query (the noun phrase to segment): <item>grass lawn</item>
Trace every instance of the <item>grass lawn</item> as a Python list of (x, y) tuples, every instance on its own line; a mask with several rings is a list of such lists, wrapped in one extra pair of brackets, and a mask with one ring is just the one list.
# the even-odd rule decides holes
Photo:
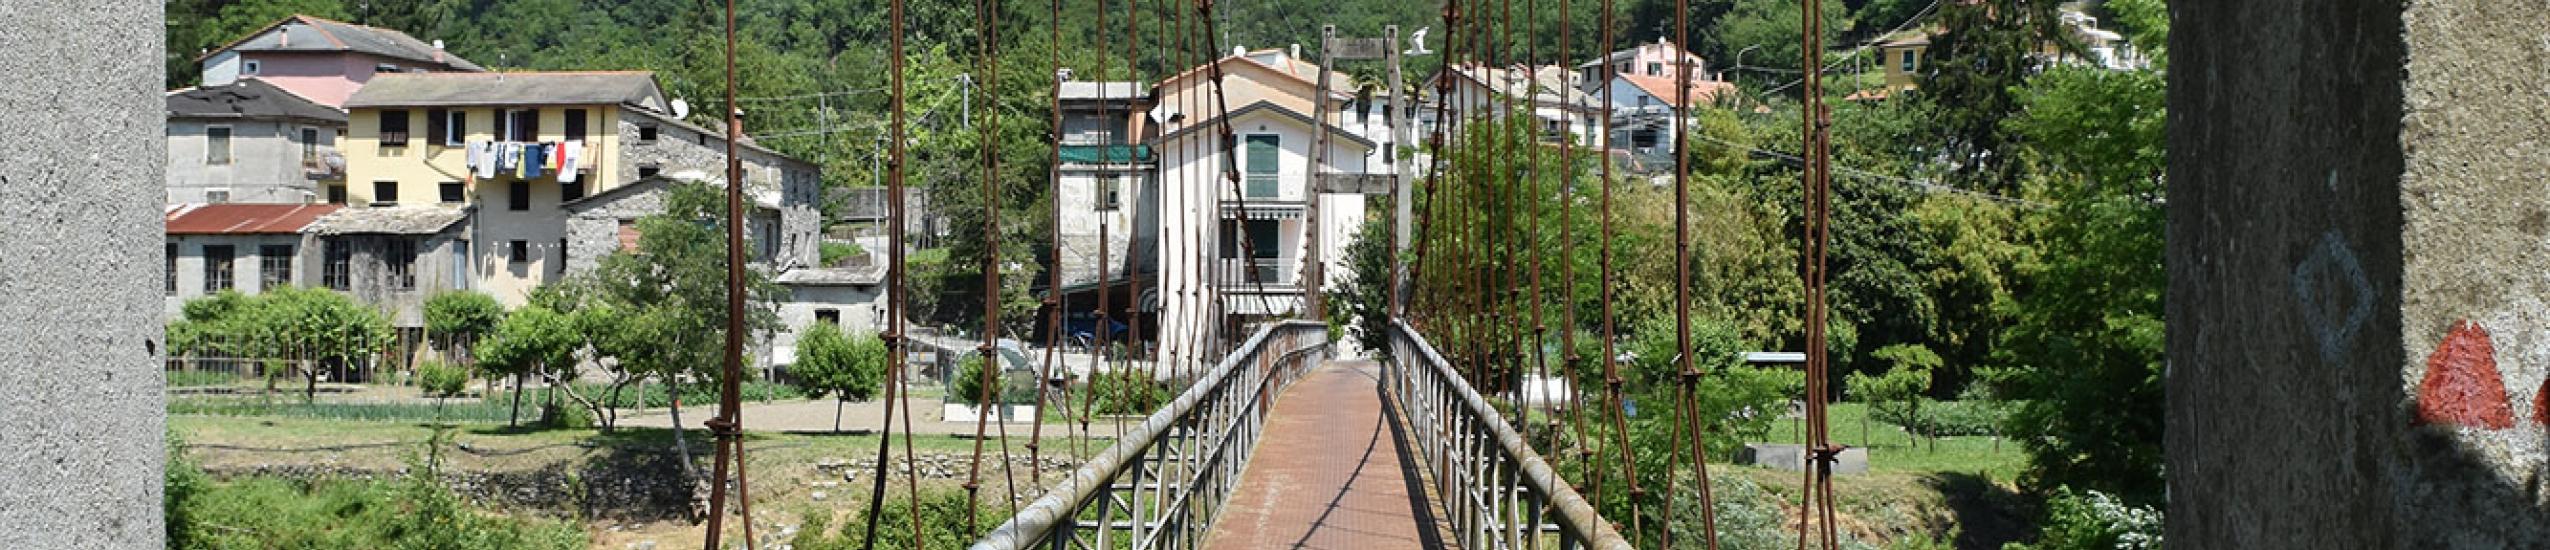
[[(1829, 436), (1833, 442), (1852, 447), (1868, 449), (1871, 470), (1879, 472), (1950, 472), (1978, 474), (2003, 483), (2013, 480), (2025, 463), (2025, 456), (2015, 443), (1986, 436), (1939, 437), (1934, 444), (1930, 439), (1917, 437), (1892, 424), (1867, 419), (1867, 405), (1859, 403), (1834, 403), (1829, 410)], [(1771, 431), (1771, 443), (1802, 443), (1802, 420), (1781, 420)]]

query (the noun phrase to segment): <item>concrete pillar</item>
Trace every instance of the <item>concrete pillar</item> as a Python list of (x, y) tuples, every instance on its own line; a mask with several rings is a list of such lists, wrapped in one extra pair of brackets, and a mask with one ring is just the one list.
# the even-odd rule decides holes
[(0, 3), (0, 73), (12, 76), (0, 94), (8, 122), (0, 137), (0, 239), (0, 481), (0, 548), (162, 548), (163, 380), (158, 363), (163, 351), (160, 200), (164, 164), (162, 76), (163, 6), (139, 0), (11, 0)]
[(2550, 539), (2543, 489), (2550, 397), (2550, 198), (2550, 92), (2550, 24), (2538, 3), (2495, 0), (2258, 0), (2246, 2), (2174, 2), (2170, 84), (2168, 417), (2169, 543), (2172, 548), (2537, 548)]

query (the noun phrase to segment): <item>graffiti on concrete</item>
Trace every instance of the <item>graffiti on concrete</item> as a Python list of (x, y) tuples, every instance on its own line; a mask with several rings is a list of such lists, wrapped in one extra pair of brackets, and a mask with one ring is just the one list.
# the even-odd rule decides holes
[(2356, 255), (2337, 230), (2328, 230), (2306, 259), (2296, 266), (2292, 274), (2292, 288), (2301, 306), (2301, 312), (2319, 346), (2320, 357), (2324, 363), (2337, 363), (2374, 313), (2374, 290)]
[[(2495, 357), (2494, 346), (2486, 329), (2473, 321), (2463, 320), (2456, 323), (2447, 336), (2427, 358), (2427, 369), (2419, 387), (2414, 425), (2444, 425), (2492, 429), (2505, 429), (2513, 426), (2513, 414)], [(2537, 405), (2533, 415), (2537, 421), (2545, 415)]]

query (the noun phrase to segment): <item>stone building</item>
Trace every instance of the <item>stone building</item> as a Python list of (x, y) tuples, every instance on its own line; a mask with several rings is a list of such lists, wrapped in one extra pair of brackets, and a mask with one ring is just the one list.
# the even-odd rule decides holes
[(382, 308), (394, 326), (410, 332), (423, 326), (422, 302), (436, 291), (471, 289), (466, 263), (471, 254), (464, 221), (470, 217), (465, 209), (426, 207), (343, 208), (315, 219), (301, 231), (315, 238), (320, 252), (317, 286), (348, 293), (356, 299)]
[(318, 256), (314, 251), (315, 236), (302, 232), (316, 220), (338, 211), (339, 206), (319, 204), (189, 204), (168, 207), (165, 217), (165, 300), (168, 317), (177, 318), (184, 302), (228, 289), (254, 295), (279, 286), (314, 286), (320, 277), (312, 272)]
[(245, 79), (222, 85), (177, 90), (166, 94), (166, 203), (318, 203), (322, 190), (342, 186), (345, 165), (336, 145), (345, 128), (345, 113), (298, 95), (260, 79)]
[[(512, 72), (508, 73), (410, 73), (378, 76), (349, 99), (347, 202), (356, 207), (430, 208), (470, 213), (459, 248), (462, 258), (455, 285), (486, 291), (508, 305), (521, 305), (532, 288), (558, 279), (574, 262), (568, 237), (568, 204), (656, 176), (723, 173), (725, 165), (723, 133), (684, 122), (649, 72)], [(771, 204), (778, 233), (809, 235), (819, 230), (820, 174), (814, 165), (747, 142), (738, 146), (747, 191)], [(814, 263), (819, 256), (818, 242), (811, 238), (777, 240), (765, 258), (775, 271)], [(573, 157), (574, 162), (550, 162), (555, 157)]]

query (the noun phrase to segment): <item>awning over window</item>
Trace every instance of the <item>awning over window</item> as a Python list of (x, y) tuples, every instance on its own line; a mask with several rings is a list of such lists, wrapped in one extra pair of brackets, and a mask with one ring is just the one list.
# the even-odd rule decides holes
[(1127, 164), (1156, 162), (1152, 150), (1148, 145), (1133, 144), (1129, 145), (1067, 145), (1060, 148), (1060, 162), (1067, 164)]
[(1225, 295), (1223, 299), (1227, 313), (1233, 315), (1288, 316), (1294, 314), (1302, 309), (1302, 297), (1296, 294), (1250, 294), (1233, 292)]

